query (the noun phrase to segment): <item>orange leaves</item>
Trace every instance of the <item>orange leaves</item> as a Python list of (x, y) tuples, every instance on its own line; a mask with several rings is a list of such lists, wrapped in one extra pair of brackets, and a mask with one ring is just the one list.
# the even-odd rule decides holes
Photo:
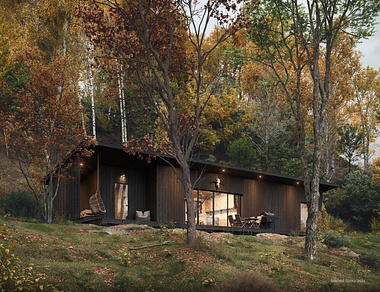
[(146, 135), (141, 139), (136, 139), (133, 137), (127, 142), (124, 144), (125, 148), (124, 147), (125, 152), (126, 152), (132, 155), (136, 155), (142, 160), (146, 159), (147, 162), (150, 163), (152, 159), (156, 159), (156, 156), (160, 154), (165, 153), (160, 149), (158, 149), (154, 147), (153, 140), (149, 139)]
[[(4, 89), (8, 92), (9, 96), (17, 106), (8, 108), (8, 112), (4, 118), (7, 123), (6, 131), (8, 136), (8, 143), (11, 143), (15, 152), (29, 153), (29, 157), (33, 160), (40, 161), (45, 159), (45, 154), (52, 158), (52, 151), (58, 151), (62, 157), (79, 143), (83, 137), (81, 125), (81, 120), (79, 102), (76, 93), (70, 84), (65, 82), (65, 66), (64, 61), (59, 60), (49, 65), (44, 65), (36, 58), (31, 58), (25, 59), (23, 55), (15, 58), (20, 62), (11, 67), (8, 72), (12, 72), (16, 78), (23, 78), (24, 82), (17, 89), (9, 83), (5, 83)], [(27, 68), (22, 74), (18, 69), (17, 64), (21, 64), (21, 68)]]
[(380, 157), (378, 157), (373, 160), (372, 165), (374, 169), (373, 168), (372, 181), (372, 185), (374, 185), (379, 182), (380, 182)]

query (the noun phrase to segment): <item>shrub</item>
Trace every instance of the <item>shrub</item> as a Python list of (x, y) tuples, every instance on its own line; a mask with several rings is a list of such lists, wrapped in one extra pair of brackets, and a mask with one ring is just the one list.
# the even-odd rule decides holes
[(371, 221), (371, 232), (374, 234), (379, 234), (380, 232), (380, 220), (378, 219), (379, 218), (373, 217)]
[(10, 214), (14, 217), (18, 217), (35, 218), (39, 217), (39, 207), (38, 203), (35, 198), (26, 191), (21, 189), (17, 189), (11, 191), (0, 197), (0, 209), (6, 214)]
[(13, 252), (12, 246), (15, 241), (9, 232), (5, 223), (0, 230), (0, 291), (40, 291), (45, 290), (54, 291), (58, 291), (53, 285), (45, 285), (44, 282), (47, 277), (47, 271), (45, 267), (43, 271), (38, 271), (32, 266), (30, 266), (25, 269), (21, 268), (20, 264), (20, 260)]
[(380, 182), (372, 183), (372, 174), (360, 171), (353, 171), (345, 175), (341, 189), (329, 194), (325, 198), (326, 208), (329, 213), (341, 218), (346, 222), (350, 222), (352, 227), (356, 228), (362, 231), (370, 231), (370, 221), (374, 214), (374, 209), (377, 207), (380, 200)]
[(377, 251), (373, 250), (364, 250), (360, 252), (360, 259), (362, 263), (366, 265), (370, 268), (374, 270), (378, 270), (380, 266), (380, 255)]
[(349, 241), (347, 237), (343, 235), (342, 235), (337, 232), (333, 230), (330, 230), (326, 232), (321, 234), (322, 242), (328, 246), (330, 248), (332, 248), (346, 246), (349, 244)]
[(322, 206), (321, 210), (318, 215), (319, 230), (322, 232), (325, 232), (329, 230), (330, 229), (329, 224), (329, 215), (326, 210), (325, 206), (322, 202)]
[(324, 204), (322, 204), (321, 212), (319, 212), (319, 220), (318, 218), (319, 226), (319, 230), (322, 232), (326, 232), (330, 230), (333, 230), (341, 234), (343, 234), (348, 228), (348, 224), (344, 223), (342, 219), (337, 218), (327, 213), (327, 211)]

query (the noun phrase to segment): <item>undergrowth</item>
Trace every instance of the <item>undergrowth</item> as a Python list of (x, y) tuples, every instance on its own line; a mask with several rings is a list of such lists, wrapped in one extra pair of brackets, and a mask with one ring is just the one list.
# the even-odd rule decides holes
[[(314, 261), (307, 260), (300, 245), (304, 238), (294, 236), (281, 245), (274, 245), (272, 241), (250, 236), (211, 234), (200, 232), (194, 245), (187, 245), (186, 240), (186, 232), (172, 228), (162, 227), (158, 229), (145, 228), (104, 227), (74, 224), (50, 224), (21, 222), (14, 219), (0, 218), (0, 224), (6, 224), (8, 230), (12, 231), (12, 243), (2, 237), (3, 257), (5, 252), (5, 246), (11, 243), (14, 257), (23, 261), (14, 260), (12, 265), (26, 278), (29, 271), (37, 271), (33, 275), (42, 279), (37, 281), (44, 284), (44, 290), (56, 288), (63, 291), (263, 291), (264, 287), (268, 291), (316, 291), (351, 291), (352, 287), (358, 291), (376, 290), (380, 278), (378, 267), (380, 240), (379, 236), (358, 234), (346, 235), (349, 239), (345, 245), (359, 254), (359, 259), (353, 259), (340, 255), (340, 248), (320, 249), (318, 259)], [(48, 265), (47, 270), (42, 267)]]

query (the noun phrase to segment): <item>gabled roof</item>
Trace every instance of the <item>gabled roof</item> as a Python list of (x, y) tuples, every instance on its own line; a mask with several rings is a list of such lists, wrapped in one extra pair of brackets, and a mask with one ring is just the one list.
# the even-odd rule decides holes
[[(253, 179), (262, 180), (269, 182), (290, 185), (303, 185), (305, 181), (301, 178), (287, 175), (273, 173), (264, 171), (260, 171), (247, 168), (199, 160), (192, 160), (192, 169), (196, 169), (219, 174), (225, 174), (231, 176)], [(167, 165), (165, 160), (169, 160), (174, 166), (178, 166), (173, 156), (163, 155), (164, 160), (158, 158), (150, 163), (144, 163), (136, 156), (130, 155), (124, 152), (124, 147), (121, 145), (110, 144), (99, 142), (97, 147), (103, 155), (102, 163), (109, 164), (116, 166), (122, 167), (127, 164), (130, 166), (144, 168), (158, 164)], [(333, 183), (321, 182), (320, 185), (320, 192), (324, 192), (338, 187), (338, 185)], [(121, 155), (123, 151), (125, 155)]]

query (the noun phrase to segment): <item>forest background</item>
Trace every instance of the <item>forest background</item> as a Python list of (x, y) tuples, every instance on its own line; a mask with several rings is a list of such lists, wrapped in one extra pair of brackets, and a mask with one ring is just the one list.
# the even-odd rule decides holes
[[(49, 136), (52, 144), (63, 140), (68, 141), (61, 150), (65, 154), (86, 135), (100, 141), (119, 144), (132, 139), (145, 139), (153, 134), (155, 147), (166, 145), (167, 134), (153, 107), (141, 97), (141, 91), (132, 82), (124, 65), (116, 60), (100, 58), (101, 53), (91, 43), (86, 31), (86, 23), (82, 22), (78, 1), (62, 0), (20, 1), (7, 0), (1, 1), (0, 28), (0, 96), (4, 153), (9, 156), (11, 148), (4, 117), (14, 117), (12, 127), (25, 132), (24, 125), (36, 120), (36, 116), (29, 116), (41, 104), (32, 93), (39, 92), (46, 93), (44, 103), (52, 96), (64, 97), (54, 110), (46, 106), (46, 110), (55, 112), (66, 107), (66, 112), (60, 113), (57, 130)], [(283, 91), (268, 68), (247, 57), (257, 49), (248, 39), (249, 31), (242, 29), (211, 53), (204, 65), (204, 77), (211, 76), (216, 70), (220, 76), (212, 89), (208, 103), (201, 117), (201, 126), (194, 156), (199, 159), (302, 177), (301, 161), (297, 143), (297, 129)], [(342, 34), (332, 56), (333, 61), (331, 90), (333, 97), (330, 105), (329, 126), (324, 135), (321, 180), (342, 184), (342, 188), (325, 197), (327, 210), (332, 214), (351, 221), (354, 227), (369, 230), (373, 224), (379, 224), (379, 196), (378, 183), (380, 159), (373, 156), (372, 144), (378, 136), (380, 97), (380, 83), (379, 68), (364, 67), (355, 39)], [(312, 149), (312, 131), (310, 113), (306, 108), (303, 114), (306, 122), (308, 148)], [(305, 74), (302, 85), (306, 101), (312, 97), (310, 77)], [(214, 45), (220, 30), (215, 26), (205, 41), (206, 48)], [(356, 207), (351, 207), (352, 198), (359, 198), (364, 188), (368, 188), (366, 202), (358, 202)], [(19, 139), (26, 147), (38, 149), (30, 140)], [(362, 210), (357, 210), (357, 218), (350, 217), (350, 210), (359, 206)], [(351, 165), (359, 158), (364, 161), (363, 166)], [(193, 105), (189, 103), (183, 107), (190, 111)], [(53, 157), (53, 153), (42, 153), (44, 157)], [(34, 169), (30, 171), (30, 175), (41, 174)], [(362, 186), (361, 191), (353, 188), (358, 185)], [(49, 159), (48, 164), (53, 165), (54, 160)], [(355, 175), (347, 174), (355, 169)]]

